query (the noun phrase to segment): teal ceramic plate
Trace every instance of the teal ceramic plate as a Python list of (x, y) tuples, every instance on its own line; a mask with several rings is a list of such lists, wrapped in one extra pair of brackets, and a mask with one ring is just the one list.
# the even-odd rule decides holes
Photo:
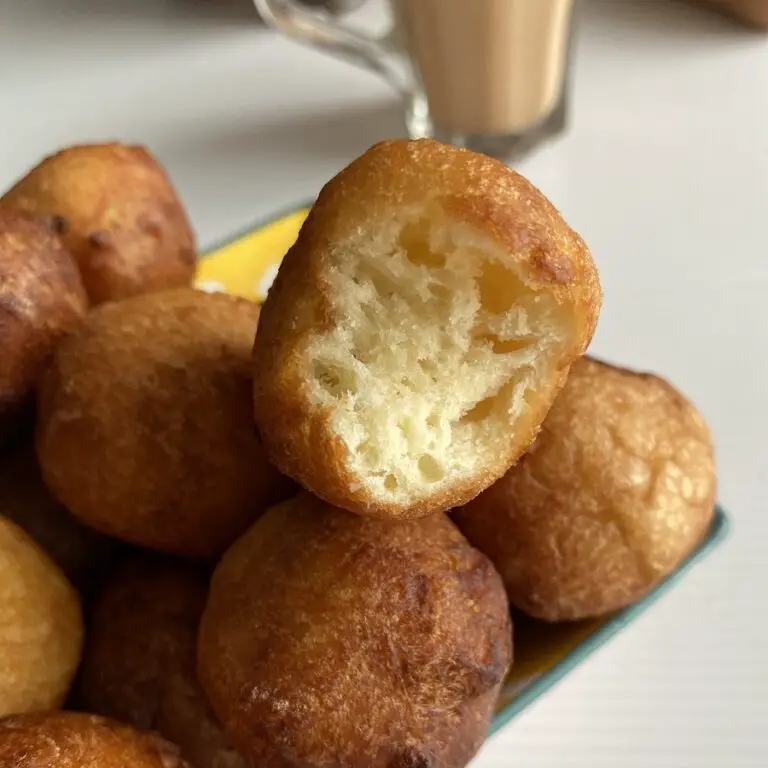
[[(648, 608), (690, 568), (727, 536), (729, 525), (727, 513), (718, 506), (708, 535), (695, 552), (672, 574), (654, 590), (637, 603), (609, 617), (591, 621), (549, 625), (521, 616), (515, 618), (515, 661), (513, 669), (503, 689), (491, 733), (496, 732), (575, 667)], [(199, 263), (197, 285), (208, 290), (224, 291), (255, 300), (263, 300), (281, 260), (294, 241), (308, 211), (307, 205), (272, 218), (237, 235), (229, 241), (213, 249)]]

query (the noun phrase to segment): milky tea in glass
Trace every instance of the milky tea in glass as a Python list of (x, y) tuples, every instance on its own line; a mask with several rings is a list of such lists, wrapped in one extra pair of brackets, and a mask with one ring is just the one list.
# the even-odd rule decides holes
[(566, 122), (569, 65), (575, 14), (575, 0), (388, 0), (393, 24), (384, 36), (372, 37), (343, 24), (337, 19), (310, 11), (294, 0), (253, 0), (266, 21), (285, 34), (367, 66), (385, 77), (403, 97), (406, 127), (413, 138), (429, 136), (503, 157), (527, 149), (542, 139), (563, 130)]

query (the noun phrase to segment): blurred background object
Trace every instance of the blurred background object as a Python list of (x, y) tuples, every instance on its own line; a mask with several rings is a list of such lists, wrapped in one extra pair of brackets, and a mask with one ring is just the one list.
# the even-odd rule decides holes
[(768, 0), (691, 0), (692, 2), (728, 15), (735, 19), (755, 28), (768, 30)]

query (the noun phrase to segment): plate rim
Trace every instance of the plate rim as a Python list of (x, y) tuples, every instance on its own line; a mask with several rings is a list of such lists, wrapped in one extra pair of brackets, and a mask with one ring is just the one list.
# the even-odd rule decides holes
[(551, 667), (536, 678), (511, 701), (494, 714), (488, 736), (489, 738), (510, 723), (514, 718), (555, 685), (647, 610), (666, 593), (695, 565), (699, 563), (725, 540), (732, 532), (732, 518), (721, 504), (715, 503), (713, 518), (707, 535), (693, 552), (650, 592), (636, 602), (620, 611), (575, 646)]

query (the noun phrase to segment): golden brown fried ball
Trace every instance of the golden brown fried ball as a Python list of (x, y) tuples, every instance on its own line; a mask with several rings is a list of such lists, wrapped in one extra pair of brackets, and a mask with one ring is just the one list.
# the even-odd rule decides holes
[(81, 521), (105, 533), (139, 545), (185, 556), (216, 557), (268, 506), (289, 494), (293, 486), (267, 463), (252, 423), (250, 405), (250, 351), (258, 320), (259, 306), (243, 299), (180, 288), (104, 305), (91, 312), (77, 333), (60, 346), (42, 386), (38, 406), (37, 447), (45, 481), (60, 501)]
[(0, 210), (0, 443), (16, 429), (46, 363), (61, 338), (79, 324), (87, 309), (87, 300), (76, 266), (58, 236), (43, 223), (22, 212)]
[(156, 159), (143, 147), (109, 143), (69, 147), (45, 158), (0, 199), (0, 207), (22, 209), (42, 218), (54, 226), (76, 258), (85, 287), (92, 305), (149, 292), (188, 285), (194, 277), (196, 262), (195, 238), (183, 207), (167, 175)]
[(501, 477), (530, 445), (567, 375), (570, 363), (584, 352), (594, 331), (602, 300), (597, 271), (585, 244), (538, 189), (504, 164), (486, 156), (429, 140), (380, 142), (350, 164), (323, 188), (267, 295), (255, 344), (254, 415), (268, 454), (277, 467), (331, 504), (360, 514), (389, 519), (414, 519), (464, 504)]
[(135, 556), (121, 564), (105, 586), (93, 609), (81, 671), (81, 703), (84, 709), (129, 723), (143, 730), (154, 730), (180, 747), (183, 756), (198, 768), (245, 768), (246, 764), (226, 739), (197, 680), (195, 665), (197, 630), (207, 595), (208, 581), (205, 572), (190, 565), (143, 556)]
[(0, 720), (0, 765), (8, 768), (193, 768), (179, 756), (177, 747), (152, 734), (143, 733), (121, 723), (86, 713), (66, 712), (53, 712), (11, 717)]
[(7, 517), (26, 531), (45, 551), (59, 567), (75, 587), (83, 594), (91, 594), (115, 553), (117, 543), (79, 523), (51, 494), (43, 482), (33, 444), (31, 441), (15, 451), (0, 455), (0, 515)]
[(456, 523), (474, 545), (490, 557), (503, 577), (511, 604), (535, 617), (550, 621), (574, 620), (605, 614), (636, 601), (673, 570), (701, 540), (712, 519), (716, 487), (714, 452), (710, 433), (700, 414), (678, 391), (657, 376), (636, 373), (586, 358), (572, 365), (570, 377), (554, 405), (534, 446), (506, 476), (454, 515)]
[(192, 565), (137, 553), (121, 563), (105, 584), (95, 602), (90, 616), (88, 636), (81, 669), (81, 702), (86, 710), (114, 718), (145, 730), (156, 728), (166, 677), (179, 673), (189, 657), (194, 661), (196, 633), (207, 595), (207, 579), (204, 572)]
[(268, 511), (224, 556), (215, 572), (198, 639), (198, 674), (216, 713), (242, 754), (257, 764), (302, 767), (341, 765), (351, 768), (382, 768), (394, 766), (464, 766), (479, 747), (487, 731), (498, 690), (511, 661), (511, 628), (506, 597), (499, 577), (486, 557), (472, 548), (445, 515), (399, 523), (357, 516), (332, 507), (305, 492)]
[(0, 515), (0, 716), (57, 708), (64, 702), (80, 660), (83, 638), (83, 621), (78, 595), (57, 567), (42, 550), (21, 528)]

